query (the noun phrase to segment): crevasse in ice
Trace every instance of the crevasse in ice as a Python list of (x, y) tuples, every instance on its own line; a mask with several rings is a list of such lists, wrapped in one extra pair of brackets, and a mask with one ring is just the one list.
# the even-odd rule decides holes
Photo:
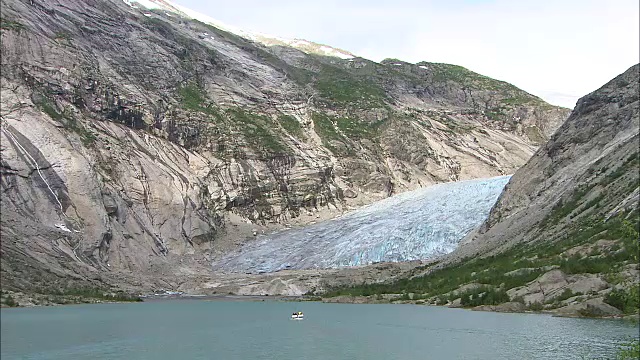
[(427, 259), (453, 251), (464, 236), (483, 222), (511, 176), (501, 176), (487, 179), (480, 179), (440, 184), (397, 195), (344, 215), (338, 218), (297, 229), (286, 230), (278, 233), (258, 237), (235, 251), (228, 254), (213, 264), (214, 269), (229, 272), (270, 272), (287, 269), (330, 268), (361, 265), (384, 261), (401, 261)]

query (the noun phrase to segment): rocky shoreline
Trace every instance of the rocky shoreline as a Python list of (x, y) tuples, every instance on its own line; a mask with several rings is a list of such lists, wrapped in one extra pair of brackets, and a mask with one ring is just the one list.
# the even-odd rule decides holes
[[(320, 301), (326, 303), (372, 304), (409, 304), (463, 308), (472, 310), (514, 313), (539, 313), (565, 317), (628, 318), (638, 320), (638, 315), (629, 315), (605, 302), (606, 296), (620, 285), (605, 283), (601, 275), (567, 275), (554, 267), (531, 282), (505, 292), (510, 295), (506, 301), (497, 305), (475, 304), (463, 304), (460, 296), (473, 290), (480, 290), (481, 284), (469, 283), (461, 285), (455, 290), (439, 296), (411, 293), (372, 293), (367, 296), (343, 294), (330, 294), (331, 289), (354, 286), (365, 283), (373, 284), (379, 281), (392, 282), (396, 279), (413, 275), (427, 264), (423, 262), (406, 263), (383, 263), (360, 267), (320, 270), (290, 270), (265, 274), (218, 274), (168, 278), (161, 282), (156, 278), (116, 276), (110, 277), (111, 287), (103, 289), (98, 293), (96, 287), (87, 297), (77, 292), (65, 295), (57, 291), (53, 294), (25, 293), (3, 289), (1, 307), (18, 306), (22, 307), (114, 302), (121, 302), (111, 297), (116, 295), (127, 297), (129, 301), (140, 301), (147, 302), (175, 300), (236, 301)], [(639, 269), (629, 266), (625, 270), (625, 278), (636, 279)], [(129, 286), (117, 286), (126, 282)]]
[[(521, 302), (509, 302), (497, 305), (483, 305), (472, 307), (464, 307), (459, 304), (440, 305), (429, 303), (424, 300), (392, 300), (385, 298), (378, 298), (374, 296), (339, 296), (328, 298), (324, 298), (316, 296), (248, 295), (208, 295), (186, 294), (154, 294), (140, 295), (138, 300), (128, 301), (101, 299), (73, 296), (60, 297), (55, 301), (51, 299), (51, 295), (37, 294), (28, 294), (17, 292), (10, 293), (16, 304), (11, 307), (4, 303), (0, 304), (0, 308), (52, 306), (87, 304), (142, 302), (179, 301), (230, 301), (253, 302), (275, 301), (296, 302), (317, 302), (339, 304), (393, 304), (435, 306), (451, 308), (456, 308), (473, 311), (483, 311), (505, 313), (545, 314), (557, 317), (610, 319), (617, 319), (640, 322), (640, 314), (625, 315), (615, 308), (603, 302), (602, 298), (595, 298), (581, 303), (550, 310), (531, 310)], [(385, 294), (389, 295), (401, 295), (399, 294)]]
[[(339, 296), (331, 298), (324, 298), (321, 302), (328, 303), (351, 304), (405, 304), (431, 306), (437, 306), (451, 308), (456, 308), (474, 311), (482, 311), (506, 313), (517, 313), (546, 314), (558, 317), (587, 318), (616, 319), (623, 319), (636, 321), (640, 321), (640, 314), (624, 315), (617, 309), (603, 302), (601, 298), (597, 298), (572, 306), (549, 310), (530, 310), (523, 304), (519, 302), (509, 302), (497, 305), (483, 305), (472, 307), (465, 307), (458, 305), (439, 305), (428, 303), (423, 300), (399, 300), (390, 302), (387, 300), (378, 300), (371, 297), (357, 296)], [(590, 311), (583, 311), (588, 308)]]

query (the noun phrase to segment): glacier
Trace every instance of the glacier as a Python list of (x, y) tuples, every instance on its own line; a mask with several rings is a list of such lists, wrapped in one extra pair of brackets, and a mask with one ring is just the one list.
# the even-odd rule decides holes
[(478, 179), (439, 184), (400, 194), (377, 202), (334, 219), (296, 229), (291, 229), (267, 235), (261, 235), (213, 263), (214, 271), (256, 273), (273, 272), (285, 269), (333, 268), (363, 265), (379, 262), (393, 262), (428, 259), (452, 252), (464, 236), (484, 221), (510, 178), (510, 175), (484, 179)]

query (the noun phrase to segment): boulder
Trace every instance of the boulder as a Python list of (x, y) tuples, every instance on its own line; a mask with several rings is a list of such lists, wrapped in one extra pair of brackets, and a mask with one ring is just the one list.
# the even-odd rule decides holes
[(118, 206), (116, 202), (112, 197), (107, 195), (108, 196), (103, 196), (103, 199), (104, 207), (108, 215), (112, 215), (116, 214), (118, 210)]
[(535, 268), (521, 268), (511, 271), (510, 271), (504, 274), (506, 276), (518, 276), (527, 274), (537, 269)]
[(350, 189), (345, 189), (343, 192), (344, 197), (347, 198), (355, 198), (359, 195), (354, 190)]
[(495, 305), (481, 305), (473, 308), (472, 310), (477, 311), (483, 311), (506, 312), (523, 312), (527, 309), (524, 304), (519, 302), (508, 302), (503, 304)]
[(523, 296), (524, 302), (526, 304), (539, 303), (543, 303), (545, 302), (545, 298), (544, 294), (540, 292), (535, 292), (537, 293), (533, 293), (527, 294)]
[(467, 292), (468, 291), (474, 290), (483, 286), (482, 284), (476, 283), (469, 283), (461, 286), (455, 290), (453, 290), (450, 294), (456, 295)]
[(618, 309), (604, 302), (602, 298), (594, 298), (582, 303), (572, 304), (553, 310), (556, 316), (569, 317), (604, 317), (619, 316), (623, 313)]
[(507, 295), (512, 299), (519, 297), (523, 297), (526, 304), (535, 303), (535, 302), (542, 303), (549, 299), (559, 295), (568, 284), (566, 275), (561, 271), (555, 269), (547, 272), (525, 286), (523, 286), (507, 290)]
[(560, 270), (552, 270), (547, 272), (539, 277), (535, 281), (539, 287), (540, 291), (544, 294), (550, 293), (555, 290), (560, 289), (566, 287), (568, 283), (566, 275)]
[(582, 275), (574, 275), (569, 277), (569, 283), (568, 287), (573, 293), (577, 293), (588, 294), (594, 292), (598, 292), (605, 289), (609, 287), (609, 284), (598, 276), (590, 274)]
[(338, 297), (327, 298), (323, 298), (322, 302), (327, 303), (343, 303), (362, 304), (370, 302), (368, 298), (367, 297), (359, 296), (336, 296)]

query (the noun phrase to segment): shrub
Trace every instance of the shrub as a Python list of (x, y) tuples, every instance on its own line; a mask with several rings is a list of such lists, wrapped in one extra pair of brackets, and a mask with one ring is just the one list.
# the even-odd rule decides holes
[(578, 310), (578, 312), (581, 316), (586, 317), (600, 317), (600, 315), (596, 310), (596, 308), (588, 304), (586, 304), (588, 305), (584, 308)]
[(530, 303), (528, 307), (528, 310), (533, 311), (539, 311), (543, 310), (543, 304), (539, 302), (532, 302), (534, 303)]
[(468, 291), (460, 295), (461, 299), (461, 305), (470, 307), (482, 305), (495, 305), (510, 301), (509, 298), (505, 291), (487, 287), (479, 287)]
[(10, 30), (14, 31), (19, 32), (23, 29), (24, 29), (24, 25), (18, 22), (2, 18), (0, 18), (0, 28), (6, 30)]
[(568, 299), (574, 296), (582, 295), (583, 294), (579, 292), (575, 293), (571, 290), (572, 289), (566, 288), (560, 296), (556, 297), (553, 301), (556, 302), (560, 302)]
[(318, 79), (315, 86), (320, 96), (325, 99), (337, 104), (341, 104), (353, 106), (357, 105), (381, 107), (384, 105), (385, 94), (381, 87), (372, 80), (363, 76), (355, 76), (341, 69), (330, 66), (324, 66), (318, 75)]
[(615, 289), (605, 296), (604, 302), (608, 304), (617, 308), (622, 311), (626, 314), (630, 314), (637, 313), (640, 305), (639, 300), (640, 293), (639, 292), (639, 286), (637, 283), (636, 285), (627, 290)]
[(18, 304), (13, 298), (11, 295), (7, 295), (7, 296), (4, 301), (5, 305), (9, 306), (10, 307), (17, 307), (18, 305)]
[(277, 136), (272, 133), (273, 121), (269, 118), (265, 116), (246, 111), (240, 108), (227, 109), (226, 113), (231, 121), (237, 126), (239, 131), (243, 134), (249, 146), (263, 155), (285, 154), (290, 152), (287, 146), (283, 144)]
[(303, 130), (300, 124), (296, 118), (292, 116), (282, 114), (278, 117), (278, 121), (283, 128), (291, 135), (301, 139), (305, 139), (306, 138), (304, 134)]
[(435, 304), (438, 305), (445, 305), (448, 301), (447, 297), (441, 295), (437, 297), (436, 296)]

